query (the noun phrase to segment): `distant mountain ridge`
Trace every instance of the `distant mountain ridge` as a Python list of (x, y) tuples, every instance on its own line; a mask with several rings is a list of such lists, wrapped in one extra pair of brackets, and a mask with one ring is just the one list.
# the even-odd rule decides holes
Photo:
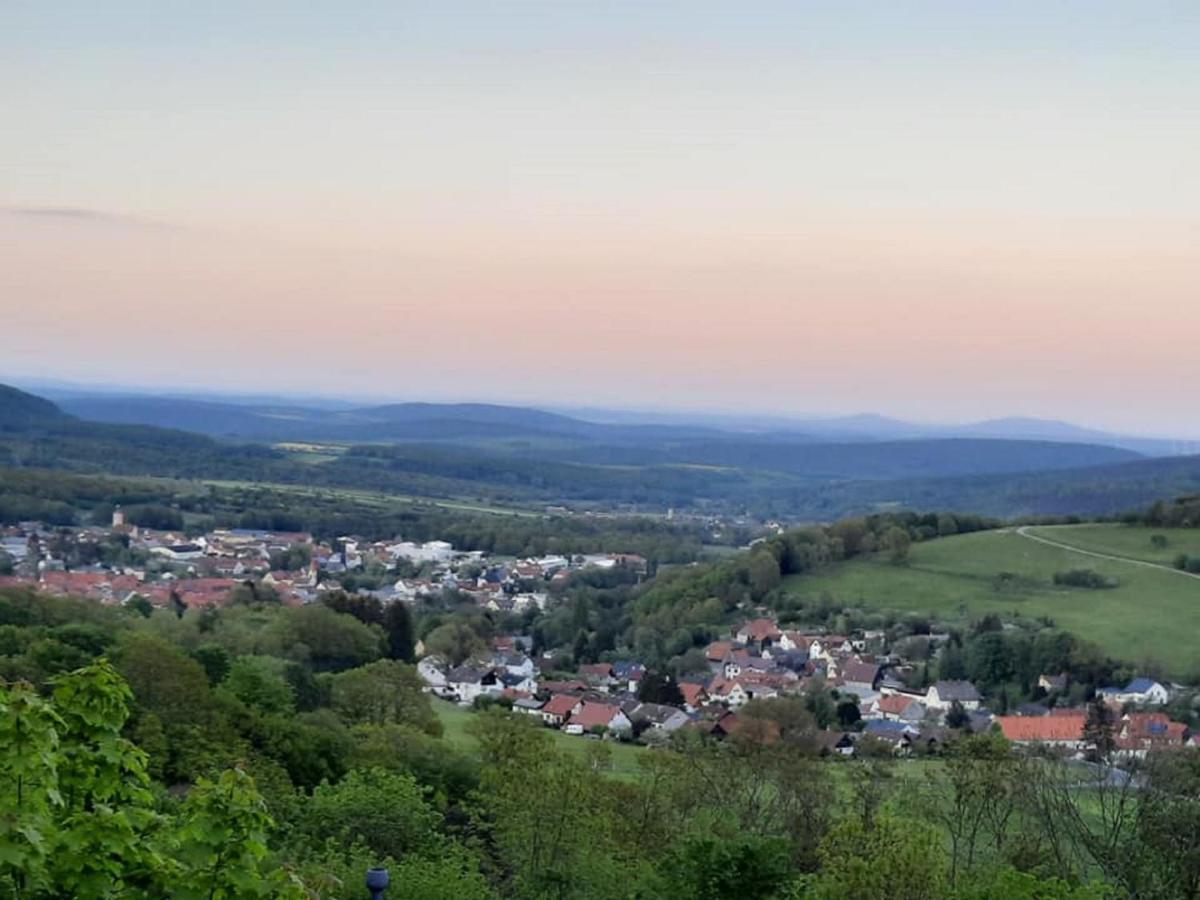
[(24, 429), (69, 421), (71, 418), (52, 402), (36, 395), (25, 392), (13, 387), (0, 384), (0, 428), (9, 429)]
[(350, 442), (479, 439), (559, 439), (594, 440), (602, 437), (621, 442), (642, 440), (649, 436), (680, 439), (718, 434), (716, 430), (693, 426), (611, 425), (591, 422), (533, 408), (474, 403), (443, 404), (415, 402), (337, 409), (290, 406), (228, 404), (182, 398), (119, 396), (69, 396), (58, 401), (61, 407), (82, 419), (112, 423), (149, 425), (193, 431), (215, 437), (266, 441), (319, 440)]
[(1120, 434), (1075, 425), (1064, 421), (1026, 417), (1005, 417), (960, 424), (938, 424), (911, 422), (872, 413), (816, 418), (756, 415), (712, 414), (647, 413), (597, 409), (580, 409), (577, 414), (600, 422), (635, 423), (657, 418), (665, 422), (680, 422), (692, 419), (709, 427), (731, 432), (780, 435), (820, 442), (883, 441), (964, 437), (973, 437), (1097, 444), (1121, 448), (1149, 456), (1169, 456), (1200, 452), (1200, 441), (1185, 441)]
[(1115, 447), (1148, 456), (1178, 455), (1187, 443), (1114, 434), (1055, 420), (1015, 417), (952, 425), (914, 423), (870, 413), (839, 417), (798, 419), (780, 417), (666, 413), (656, 414), (614, 410), (554, 410), (497, 404), (413, 402), (352, 406), (267, 403), (143, 395), (82, 394), (75, 391), (56, 398), (63, 410), (85, 420), (179, 428), (218, 437), (258, 440), (401, 441), (479, 439), (571, 439), (626, 444), (655, 439), (667, 441), (754, 435), (772, 441), (824, 443), (971, 438), (1043, 441)]
[(225, 439), (264, 441), (322, 441), (352, 443), (441, 443), (553, 461), (612, 466), (699, 465), (780, 471), (811, 479), (935, 477), (1075, 468), (1120, 463), (1141, 457), (1133, 451), (1100, 444), (939, 435), (886, 438), (870, 435), (855, 439), (841, 433), (850, 426), (877, 430), (895, 421), (876, 416), (858, 416), (839, 421), (836, 437), (781, 431), (742, 433), (682, 424), (640, 424), (596, 423), (533, 408), (474, 403), (443, 404), (414, 402), (336, 410), (278, 406), (235, 406), (187, 399), (121, 397), (65, 400), (62, 405), (82, 419), (175, 428)]
[[(998, 515), (1110, 513), (1200, 489), (1200, 457), (1145, 459), (1132, 451), (1096, 444), (973, 437), (943, 437), (831, 442), (810, 434), (734, 432), (699, 425), (590, 422), (547, 411), (486, 404), (390, 404), (341, 410), (273, 405), (251, 406), (169, 398), (103, 397), (102, 411), (118, 422), (99, 422), (69, 415), (42, 397), (0, 386), (0, 466), (44, 468), (82, 472), (346, 487), (417, 496), (479, 498), (503, 504), (565, 503), (589, 508), (662, 510), (680, 507), (795, 519), (827, 520), (882, 508), (949, 509)], [(283, 434), (301, 442), (327, 435), (345, 445), (324, 453), (279, 449)], [(216, 428), (241, 428), (251, 436), (211, 435)], [(880, 428), (880, 418), (854, 417), (857, 424)], [(76, 401), (62, 401), (71, 413), (85, 412)]]

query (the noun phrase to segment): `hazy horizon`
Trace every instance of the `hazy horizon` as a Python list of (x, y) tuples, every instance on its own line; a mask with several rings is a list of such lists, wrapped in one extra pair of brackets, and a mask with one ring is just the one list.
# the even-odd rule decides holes
[(279, 3), (171, 8), (135, 2), (54, 5), (16, 2), (0, 14), (0, 90), (12, 132), (0, 156), (0, 361), (23, 377), (152, 385), (167, 389), (499, 402), (532, 405), (823, 417), (874, 412), (916, 422), (959, 423), (1019, 415), (1126, 433), (1200, 439), (1200, 424), (1180, 416), (1200, 372), (1200, 253), (1200, 54), (1200, 7), (1175, 3), (954, 4), (788, 3), (345, 3), (335, 14)]
[(818, 414), (805, 410), (668, 406), (569, 404), (514, 399), (503, 396), (470, 395), (434, 397), (415, 395), (265, 391), (234, 387), (217, 391), (200, 385), (119, 384), (101, 381), (83, 382), (0, 373), (0, 382), (37, 395), (40, 391), (52, 396), (141, 397), (259, 405), (279, 400), (299, 406), (360, 407), (375, 405), (418, 403), (445, 404), (479, 404), (531, 408), (594, 421), (654, 421), (702, 424), (725, 422), (760, 423), (764, 426), (827, 422), (873, 417), (926, 429), (950, 429), (1001, 421), (1023, 421), (1065, 425), (1133, 439), (1172, 441), (1189, 444), (1194, 440), (1180, 433), (1117, 431), (1060, 416), (1032, 417), (1019, 412), (982, 419), (929, 419), (902, 417), (877, 409), (860, 409)]

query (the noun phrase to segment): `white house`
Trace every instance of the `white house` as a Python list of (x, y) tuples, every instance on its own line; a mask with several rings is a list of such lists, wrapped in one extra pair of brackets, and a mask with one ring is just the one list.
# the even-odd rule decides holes
[(618, 705), (606, 703), (589, 701), (584, 701), (571, 716), (568, 726), (577, 726), (584, 732), (601, 726), (611, 732), (630, 732), (632, 728), (632, 723)]
[(578, 697), (566, 694), (555, 694), (542, 706), (541, 713), (545, 725), (552, 726), (561, 726), (580, 706), (583, 702)]
[(402, 542), (388, 546), (388, 552), (396, 559), (402, 558), (416, 563), (431, 562), (435, 563), (448, 561), (454, 557), (455, 553), (452, 545), (444, 541), (431, 541), (418, 545), (412, 542)]
[(538, 682), (535, 675), (512, 674), (499, 668), (496, 672), (502, 690), (510, 690), (534, 695), (538, 690)]
[(901, 694), (882, 695), (867, 707), (868, 714), (863, 717), (911, 723), (919, 723), (925, 718), (927, 711), (926, 706), (920, 701), (910, 696)]
[(541, 592), (531, 592), (529, 593), (518, 593), (512, 597), (513, 607), (516, 612), (523, 612), (533, 607), (544, 611), (548, 598), (548, 594)]
[(561, 569), (569, 568), (570, 562), (566, 557), (559, 555), (548, 555), (534, 561), (543, 573), (551, 573)]
[(523, 713), (541, 718), (545, 702), (532, 697), (526, 698), (519, 698), (513, 702), (513, 711), (519, 713)]
[(1037, 686), (1048, 693), (1062, 693), (1068, 688), (1068, 675), (1064, 674), (1055, 675), (1043, 674), (1039, 676)]
[(851, 642), (847, 637), (836, 635), (828, 635), (814, 638), (811, 643), (808, 651), (810, 658), (818, 660), (831, 660), (838, 654), (847, 654), (854, 650)]
[(744, 623), (735, 633), (735, 639), (744, 644), (759, 646), (768, 645), (778, 640), (781, 636), (781, 631), (773, 620), (765, 618), (757, 618)]
[(1115, 692), (1115, 699), (1121, 704), (1150, 705), (1165, 705), (1169, 700), (1169, 691), (1160, 683), (1150, 678), (1140, 677), (1134, 679), (1122, 689)]
[(513, 652), (509, 653), (497, 652), (491, 657), (490, 664), (495, 667), (503, 668), (509, 674), (531, 677), (538, 675), (538, 669), (531, 659), (523, 653)]
[(445, 661), (440, 656), (427, 656), (418, 662), (417, 667), (418, 673), (429, 689), (440, 694), (447, 688), (446, 667)]
[(688, 724), (692, 720), (685, 712), (675, 707), (666, 705), (647, 703), (637, 704), (629, 716), (633, 722), (645, 722), (648, 728), (665, 732), (672, 732)]
[(731, 708), (738, 708), (749, 701), (750, 696), (743, 686), (736, 680), (722, 679), (714, 679), (708, 690), (709, 698), (725, 704)]
[(810, 638), (797, 631), (791, 630), (782, 631), (776, 645), (780, 650), (791, 652), (799, 650), (807, 653), (812, 642)]
[(446, 676), (446, 690), (455, 695), (461, 704), (471, 704), (480, 696), (487, 694), (499, 695), (505, 687), (492, 669), (477, 669), (463, 666), (452, 670)]
[(397, 601), (411, 604), (426, 596), (435, 596), (442, 592), (442, 587), (427, 581), (421, 581), (400, 579), (393, 585), (394, 596)]
[(198, 559), (205, 555), (204, 547), (197, 543), (182, 543), (177, 544), (158, 546), (151, 548), (151, 553), (163, 556), (174, 561), (181, 561)]
[(975, 686), (967, 681), (939, 681), (929, 687), (924, 701), (927, 708), (936, 712), (943, 712), (949, 710), (954, 702), (958, 702), (965, 710), (971, 711), (979, 708), (981, 698)]

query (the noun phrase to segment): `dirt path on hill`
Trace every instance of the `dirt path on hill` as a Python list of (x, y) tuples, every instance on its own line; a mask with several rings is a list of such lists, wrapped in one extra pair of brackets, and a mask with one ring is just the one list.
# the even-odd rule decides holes
[[(1027, 539), (1049, 546), (1096, 558), (1126, 563), (1159, 570), (1194, 579), (1200, 580), (1200, 574), (1191, 573), (1165, 565), (1128, 557), (1114, 555), (1083, 549), (1067, 543), (1050, 539), (1042, 536), (1029, 533), (1030, 526), (1021, 526), (1016, 529), (1015, 533)], [(1044, 528), (1052, 528), (1056, 526), (1037, 526)]]

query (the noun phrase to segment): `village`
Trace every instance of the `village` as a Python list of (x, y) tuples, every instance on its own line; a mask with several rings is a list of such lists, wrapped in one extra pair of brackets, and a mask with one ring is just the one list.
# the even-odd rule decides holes
[[(917, 666), (881, 629), (843, 634), (788, 629), (766, 614), (750, 618), (704, 648), (707, 670), (673, 678), (627, 656), (586, 664), (535, 646), (531, 636), (512, 634), (492, 638), (490, 650), (455, 664), (417, 644), (418, 671), (429, 693), (468, 708), (499, 704), (569, 735), (659, 745), (684, 728), (720, 739), (746, 732), (768, 741), (778, 738), (777, 726), (746, 715), (748, 703), (801, 697), (812, 710), (824, 706), (823, 726), (811, 736), (817, 753), (842, 757), (864, 754), (933, 755), (962, 735), (997, 730), (1016, 745), (1047, 747), (1068, 755), (1088, 750), (1088, 706), (1067, 702), (1069, 674), (1048, 672), (1038, 678), (1038, 701), (995, 712), (971, 681), (914, 679)], [(294, 606), (316, 602), (333, 590), (366, 593), (383, 603), (432, 604), (448, 594), (485, 612), (536, 615), (552, 607), (561, 589), (579, 572), (620, 569), (636, 578), (646, 574), (646, 560), (634, 554), (596, 554), (508, 560), (457, 550), (447, 541), (360, 541), (350, 536), (323, 543), (304, 533), (229, 528), (196, 535), (129, 525), (118, 508), (109, 527), (53, 528), (32, 521), (0, 529), (0, 586), (25, 587), (47, 594), (80, 596), (103, 604), (186, 610), (268, 600)], [(1096, 695), (1111, 711), (1115, 754), (1135, 758), (1157, 749), (1200, 746), (1200, 735), (1161, 711), (1182, 687), (1139, 676), (1126, 684), (1098, 688)], [(935, 648), (949, 635), (929, 634)]]
[(0, 587), (26, 587), (50, 594), (80, 596), (108, 604), (148, 603), (151, 608), (225, 607), (244, 589), (257, 591), (288, 606), (318, 601), (324, 593), (345, 590), (370, 594), (384, 603), (414, 603), (455, 591), (487, 611), (520, 613), (547, 606), (547, 589), (563, 584), (574, 571), (586, 568), (604, 570), (619, 567), (644, 576), (647, 560), (635, 554), (553, 555), (527, 559), (490, 558), (480, 551), (461, 552), (445, 541), (363, 541), (351, 536), (324, 543), (305, 533), (231, 528), (190, 536), (181, 531), (157, 530), (128, 524), (119, 509), (113, 515), (111, 527), (51, 527), (39, 522), (24, 522), (0, 529)]
[[(541, 668), (555, 666), (554, 658), (533, 659), (525, 653), (528, 638), (498, 637), (491, 655), (453, 668), (435, 655), (422, 658), (417, 667), (430, 693), (475, 708), (500, 703), (571, 735), (659, 745), (680, 729), (694, 729), (718, 739), (744, 733), (765, 742), (779, 739), (776, 724), (744, 714), (750, 702), (789, 697), (829, 696), (839, 724), (817, 731), (813, 737), (819, 754), (849, 757), (862, 753), (904, 757), (935, 754), (962, 735), (997, 730), (1015, 745), (1049, 748), (1070, 756), (1088, 750), (1087, 708), (1025, 703), (1010, 715), (994, 715), (970, 681), (938, 681), (921, 690), (909, 687), (904, 678), (912, 666), (880, 646), (882, 634), (810, 635), (780, 629), (772, 618), (759, 617), (737, 626), (727, 640), (714, 641), (705, 649), (711, 672), (706, 676), (689, 676), (645, 690), (654, 674), (635, 659), (580, 665), (573, 677), (541, 678)], [(1170, 688), (1152, 679), (1139, 677), (1125, 686), (1104, 688), (1097, 694), (1112, 714), (1115, 758), (1139, 758), (1154, 750), (1200, 746), (1200, 736), (1156, 708), (1168, 703)], [(1067, 675), (1047, 674), (1038, 683), (1050, 703), (1066, 691)], [(663, 693), (675, 693), (677, 703), (662, 702)]]

